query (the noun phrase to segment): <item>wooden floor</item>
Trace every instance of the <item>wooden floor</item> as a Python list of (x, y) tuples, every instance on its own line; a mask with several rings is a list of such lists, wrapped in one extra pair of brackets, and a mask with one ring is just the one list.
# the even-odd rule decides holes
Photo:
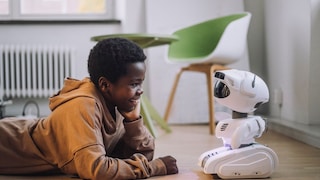
[[(155, 157), (159, 157), (167, 155), (173, 155), (177, 160), (180, 173), (176, 175), (153, 177), (149, 179), (166, 180), (201, 180), (218, 179), (218, 177), (210, 175), (205, 175), (197, 164), (198, 158), (200, 154), (208, 150), (222, 146), (221, 140), (209, 135), (209, 129), (207, 125), (171, 125), (172, 133), (163, 133), (159, 129), (156, 141), (156, 148)], [(257, 139), (257, 142), (267, 145), (277, 153), (279, 158), (279, 166), (271, 177), (272, 180), (320, 180), (320, 149), (308, 145), (272, 131), (267, 131), (261, 138)], [(18, 179), (22, 180), (31, 179), (76, 179), (65, 176), (33, 176), (29, 177), (7, 176), (0, 176), (0, 179)]]
[[(205, 175), (197, 165), (198, 157), (200, 154), (208, 150), (221, 146), (222, 144), (221, 140), (209, 135), (209, 129), (207, 125), (182, 125), (178, 126), (171, 126), (173, 132), (169, 134), (164, 134), (157, 138), (157, 147), (156, 155), (159, 156), (170, 154), (177, 158), (180, 170), (180, 174), (164, 177), (157, 177), (151, 179), (178, 179), (205, 179), (220, 179), (215, 176), (209, 175)], [(271, 131), (267, 131), (264, 135), (256, 140), (260, 143), (266, 145), (275, 151), (279, 158), (279, 165), (273, 174), (269, 179), (280, 180), (320, 180), (320, 148), (313, 147), (278, 133)]]

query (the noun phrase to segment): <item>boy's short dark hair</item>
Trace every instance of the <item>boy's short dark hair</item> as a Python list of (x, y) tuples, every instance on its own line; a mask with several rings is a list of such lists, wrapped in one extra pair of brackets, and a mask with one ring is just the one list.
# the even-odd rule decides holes
[(126, 75), (127, 71), (127, 64), (131, 63), (140, 62), (144, 62), (146, 58), (145, 53), (144, 55), (143, 49), (133, 42), (129, 40), (122, 38), (108, 38), (110, 39), (101, 40), (91, 49), (88, 60), (88, 70), (90, 77), (91, 81), (98, 87), (98, 81), (100, 77), (106, 77), (110, 82), (115, 83), (122, 76)]

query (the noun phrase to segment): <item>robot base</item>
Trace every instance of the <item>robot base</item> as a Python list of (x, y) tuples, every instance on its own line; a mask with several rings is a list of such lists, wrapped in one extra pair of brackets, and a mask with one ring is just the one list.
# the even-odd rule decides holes
[(227, 147), (222, 147), (211, 150), (204, 153), (200, 156), (199, 160), (199, 164), (203, 169), (204, 173), (209, 174), (217, 174), (220, 178), (225, 179), (248, 178), (265, 178), (270, 177), (274, 170), (278, 164), (278, 158), (273, 150), (263, 145), (259, 144), (254, 144), (249, 146), (237, 149), (232, 150)]

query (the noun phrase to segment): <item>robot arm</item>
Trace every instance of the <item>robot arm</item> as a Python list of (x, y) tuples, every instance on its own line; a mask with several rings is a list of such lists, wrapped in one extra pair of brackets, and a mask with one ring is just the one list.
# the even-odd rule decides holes
[(245, 120), (239, 128), (235, 131), (234, 132), (232, 137), (231, 146), (233, 149), (238, 148), (242, 146), (246, 146), (255, 143), (255, 138), (260, 137), (263, 133), (265, 129), (265, 121), (260, 117), (256, 116)]
[(216, 137), (220, 138), (223, 140), (224, 146), (231, 147), (229, 148), (234, 149), (246, 146), (255, 143), (255, 138), (260, 137), (263, 133), (265, 130), (265, 122), (261, 117), (257, 116), (253, 116), (248, 118), (234, 119), (227, 119), (219, 122), (216, 129)]

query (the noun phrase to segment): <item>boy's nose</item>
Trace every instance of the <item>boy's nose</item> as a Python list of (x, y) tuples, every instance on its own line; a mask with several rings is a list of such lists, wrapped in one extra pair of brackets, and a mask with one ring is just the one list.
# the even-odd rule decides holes
[(144, 91), (143, 88), (139, 88), (137, 91), (138, 96), (139, 95), (142, 95)]

